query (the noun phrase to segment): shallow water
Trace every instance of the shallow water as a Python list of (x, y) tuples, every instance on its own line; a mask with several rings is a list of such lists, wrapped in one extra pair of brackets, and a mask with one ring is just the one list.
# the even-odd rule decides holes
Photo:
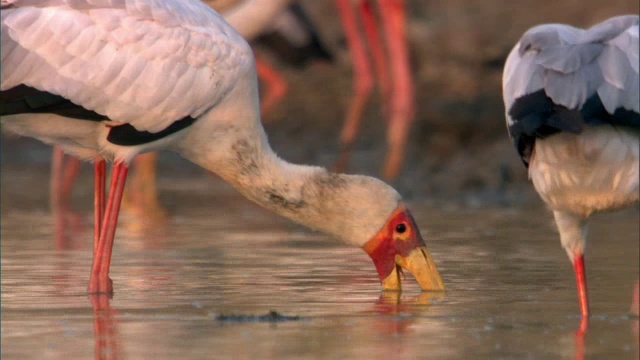
[[(322, 234), (312, 233), (248, 203), (220, 181), (203, 174), (177, 181), (161, 180), (160, 185), (173, 217), (165, 227), (152, 231), (134, 231), (136, 223), (123, 223), (116, 236), (111, 274), (115, 292), (113, 299), (99, 298), (94, 306), (85, 293), (91, 259), (91, 224), (89, 181), (80, 184), (74, 201), (81, 216), (73, 223), (69, 238), (57, 245), (52, 239), (53, 219), (47, 208), (46, 168), (24, 173), (14, 171), (2, 174), (2, 359), (105, 359), (296, 358), (413, 359), (420, 358), (461, 359), (638, 358), (638, 320), (627, 317), (633, 285), (638, 278), (638, 209), (598, 216), (592, 220), (586, 259), (592, 315), (585, 337), (575, 336), (580, 323), (572, 269), (555, 233), (551, 215), (541, 206), (516, 208), (440, 209), (427, 207), (415, 198), (410, 205), (447, 286), (445, 295), (423, 293), (408, 275), (403, 294), (382, 294), (372, 263), (361, 250), (348, 247)], [(288, 316), (299, 316), (302, 320), (276, 323), (220, 321), (218, 315), (266, 315), (271, 309)]]

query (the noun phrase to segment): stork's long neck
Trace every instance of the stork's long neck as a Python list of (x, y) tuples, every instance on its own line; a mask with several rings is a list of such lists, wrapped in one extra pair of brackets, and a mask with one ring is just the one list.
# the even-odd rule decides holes
[(184, 137), (178, 150), (183, 156), (197, 164), (215, 173), (231, 184), (249, 199), (262, 206), (303, 225), (336, 235), (344, 233), (341, 219), (331, 219), (330, 208), (345, 207), (338, 201), (344, 201), (344, 197), (339, 194), (348, 176), (329, 173), (324, 168), (291, 164), (279, 158), (272, 150), (259, 120), (241, 121), (236, 119), (227, 121), (223, 119), (229, 112), (241, 118), (251, 116), (252, 110), (241, 107), (234, 107), (232, 111), (215, 111), (198, 120)]
[(199, 118), (183, 135), (174, 149), (193, 162), (217, 174), (231, 184), (249, 199), (266, 208), (299, 223), (335, 236), (355, 245), (362, 245), (381, 229), (387, 218), (398, 206), (400, 195), (388, 185), (374, 178), (364, 176), (329, 173), (325, 168), (291, 164), (279, 158), (271, 149), (261, 123), (255, 72), (241, 78), (225, 99)]

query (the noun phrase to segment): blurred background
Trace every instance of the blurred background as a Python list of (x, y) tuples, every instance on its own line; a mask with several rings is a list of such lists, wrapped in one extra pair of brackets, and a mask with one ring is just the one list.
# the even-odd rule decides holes
[[(477, 1), (455, 0), (444, 1), (406, 0), (407, 14), (407, 33), (417, 106), (403, 169), (392, 184), (406, 197), (435, 204), (455, 203), (467, 206), (516, 204), (539, 200), (528, 182), (527, 173), (510, 142), (506, 131), (501, 94), (502, 65), (513, 45), (528, 28), (540, 23), (561, 22), (584, 28), (612, 16), (640, 12), (637, 0), (573, 0), (555, 1), (547, 0)], [(278, 69), (288, 82), (289, 92), (265, 117), (265, 127), (275, 152), (289, 161), (330, 167), (337, 157), (338, 136), (352, 91), (352, 68), (343, 30), (333, 1), (302, 0), (302, 4), (317, 27), (324, 43), (333, 53), (335, 61), (327, 63), (316, 63), (301, 69), (292, 68), (265, 47), (256, 44), (254, 50)], [(356, 141), (348, 172), (379, 176), (386, 149), (385, 128), (378, 93), (367, 103), (359, 137)], [(2, 135), (2, 154), (3, 170), (36, 164), (42, 176), (47, 176), (50, 159), (50, 148), (33, 140)], [(203, 170), (173, 154), (163, 153), (159, 158), (159, 180), (162, 198), (170, 195), (163, 194), (163, 178), (184, 174), (188, 176), (206, 175)], [(89, 166), (85, 166), (90, 184)], [(41, 187), (46, 188), (46, 182), (39, 181)]]

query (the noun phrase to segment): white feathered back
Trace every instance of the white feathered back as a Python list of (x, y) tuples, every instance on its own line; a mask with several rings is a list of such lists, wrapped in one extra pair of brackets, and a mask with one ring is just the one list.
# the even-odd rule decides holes
[(560, 24), (547, 24), (534, 27), (526, 32), (512, 50), (505, 65), (503, 80), (503, 95), (507, 111), (518, 97), (543, 89), (553, 102), (571, 109), (580, 109), (587, 99), (597, 92), (606, 110), (611, 113), (620, 108), (640, 112), (640, 101), (638, 97), (639, 77), (638, 60), (638, 31), (639, 17), (635, 15), (626, 15), (609, 19), (586, 30)]
[(60, 95), (86, 108), (102, 114), (119, 123), (131, 123), (137, 130), (155, 132), (164, 129), (174, 121), (187, 116), (197, 117), (217, 103), (233, 87), (238, 75), (250, 70), (253, 59), (249, 46), (221, 17), (206, 5), (196, 0), (159, 1), (153, 0), (3, 0), (2, 21), (2, 76), (1, 89), (6, 90), (21, 83)]

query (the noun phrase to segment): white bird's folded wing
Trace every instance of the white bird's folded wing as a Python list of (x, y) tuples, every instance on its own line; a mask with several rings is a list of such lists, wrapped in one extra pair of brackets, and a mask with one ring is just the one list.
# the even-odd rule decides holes
[(562, 105), (570, 109), (581, 109), (588, 99), (597, 93), (606, 110), (612, 114), (619, 108), (639, 112), (640, 105), (638, 97), (639, 76), (638, 67), (638, 15), (629, 15), (610, 19), (587, 30), (578, 29), (570, 26), (557, 24), (548, 24), (535, 27), (526, 32), (507, 58), (503, 79), (503, 93), (505, 104), (512, 104), (522, 96), (542, 90), (557, 104)]
[(79, 105), (102, 114), (119, 123), (129, 123), (139, 130), (157, 132), (186, 116), (197, 117), (217, 103), (233, 86), (237, 78), (250, 69), (253, 61), (251, 50), (243, 39), (216, 13), (199, 1), (141, 0), (13, 0), (2, 11), (2, 77), (1, 88), (5, 90), (21, 84), (60, 95)]

